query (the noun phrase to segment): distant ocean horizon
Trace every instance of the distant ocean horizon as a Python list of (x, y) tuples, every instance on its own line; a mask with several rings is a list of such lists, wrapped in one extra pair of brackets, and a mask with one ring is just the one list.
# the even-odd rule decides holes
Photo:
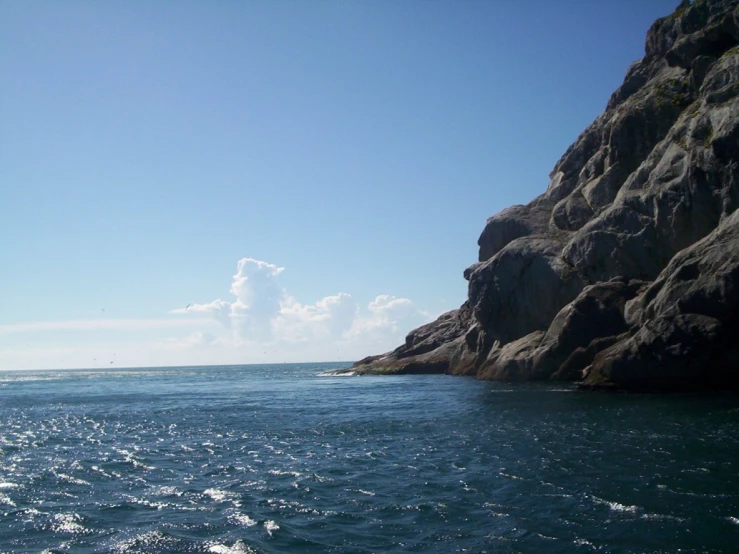
[(329, 374), (352, 362), (0, 371), (0, 552), (484, 552), (731, 552), (739, 537), (739, 399), (731, 395), (662, 395), (582, 393), (570, 385), (497, 383), (440, 375), (344, 377)]
[(257, 368), (275, 366), (303, 366), (310, 365), (331, 366), (331, 372), (355, 364), (356, 360), (338, 361), (300, 362), (278, 362), (260, 363), (226, 364), (160, 365), (136, 365), (132, 366), (116, 365), (102, 365), (82, 367), (54, 368), (10, 368), (0, 369), (0, 374), (14, 372), (42, 372), (97, 371), (118, 370), (123, 371), (132, 370), (197, 369), (220, 368)]

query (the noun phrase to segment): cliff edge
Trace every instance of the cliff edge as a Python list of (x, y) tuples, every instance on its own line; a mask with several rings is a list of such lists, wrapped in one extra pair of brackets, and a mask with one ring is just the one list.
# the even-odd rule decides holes
[(404, 344), (389, 353), (360, 360), (350, 370), (359, 373), (446, 373), (509, 381), (562, 379), (582, 381), (586, 387), (642, 390), (739, 389), (739, 109), (739, 0), (699, 0), (682, 3), (672, 15), (657, 20), (647, 32), (645, 56), (628, 69), (623, 84), (612, 95), (605, 110), (570, 146), (551, 172), (548, 190), (528, 204), (510, 207), (489, 219), (479, 239), (479, 261), (463, 271), (469, 285), (468, 300), (460, 307), (409, 333)]

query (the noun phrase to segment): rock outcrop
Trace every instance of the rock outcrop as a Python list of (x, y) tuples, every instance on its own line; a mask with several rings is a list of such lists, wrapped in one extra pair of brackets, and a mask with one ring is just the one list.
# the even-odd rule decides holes
[(404, 345), (389, 353), (364, 359), (353, 366), (355, 372), (425, 373), (438, 372), (501, 380), (583, 380), (588, 387), (645, 390), (676, 390), (739, 387), (739, 173), (739, 0), (685, 0), (674, 13), (655, 22), (647, 33), (645, 57), (631, 65), (621, 87), (613, 93), (605, 110), (577, 139), (554, 167), (547, 190), (527, 205), (511, 207), (489, 219), (479, 239), (479, 261), (463, 272), (470, 285), (465, 305), (410, 333)]

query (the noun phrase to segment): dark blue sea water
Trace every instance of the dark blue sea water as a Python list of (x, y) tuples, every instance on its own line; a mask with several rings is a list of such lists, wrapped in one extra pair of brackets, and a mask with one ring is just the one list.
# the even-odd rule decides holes
[(617, 395), (577, 392), (566, 386), (507, 385), (443, 376), (349, 377), (320, 376), (337, 364), (0, 373), (0, 552), (533, 552), (739, 552), (739, 401), (734, 397)]

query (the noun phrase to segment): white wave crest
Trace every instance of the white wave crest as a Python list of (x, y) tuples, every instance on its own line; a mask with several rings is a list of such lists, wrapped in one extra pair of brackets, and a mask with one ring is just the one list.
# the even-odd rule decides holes
[(82, 519), (77, 513), (61, 513), (54, 516), (55, 523), (52, 524), (52, 528), (56, 532), (75, 534), (84, 533), (88, 531), (79, 523)]
[(224, 544), (214, 543), (208, 545), (208, 552), (216, 554), (250, 554), (256, 552), (241, 541), (236, 541), (231, 547)]
[(276, 531), (280, 529), (279, 525), (274, 521), (270, 520), (264, 522), (264, 527), (270, 536), (274, 535), (273, 534), (273, 531)]
[(627, 505), (621, 504), (617, 502), (613, 502), (606, 500), (593, 496), (592, 498), (596, 503), (600, 504), (607, 505), (611, 510), (619, 512), (628, 512), (632, 513), (637, 511), (640, 509), (639, 506), (633, 505)]
[(229, 492), (218, 489), (213, 488), (205, 490), (203, 494), (218, 502), (223, 502), (227, 500), (234, 495)]
[(256, 525), (257, 521), (253, 519), (246, 514), (239, 512), (234, 512), (228, 516), (229, 520), (233, 523), (245, 527), (250, 527)]

